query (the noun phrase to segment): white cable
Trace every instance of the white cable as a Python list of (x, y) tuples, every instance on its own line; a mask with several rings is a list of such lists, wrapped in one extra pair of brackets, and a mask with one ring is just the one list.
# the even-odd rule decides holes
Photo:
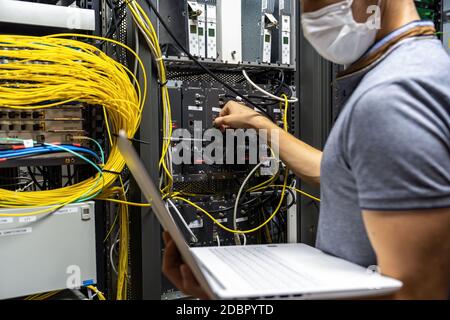
[[(252, 81), (248, 75), (245, 70), (242, 70), (242, 73), (245, 78), (250, 85), (260, 92), (273, 99), (282, 102), (286, 102), (286, 100), (282, 98), (274, 95), (268, 92), (260, 87)], [(296, 97), (287, 100), (290, 103), (294, 103), (298, 102), (298, 98), (294, 98)]]
[(170, 204), (175, 211), (190, 234), (193, 242), (198, 242), (198, 240), (197, 238), (188, 225), (184, 218), (181, 214), (180, 212), (173, 202), (169, 199), (168, 198), (167, 203)]
[(92, 290), (88, 288), (87, 293), (88, 291), (88, 298), (89, 300), (93, 300), (93, 298), (94, 298), (96, 294), (95, 293), (94, 295)]
[(15, 191), (18, 192), (22, 192), (33, 185), (35, 183), (32, 181), (30, 182), (23, 187), (21, 188), (16, 189)]
[[(263, 164), (263, 162), (261, 162), (257, 164), (247, 176), (241, 186), (237, 195), (235, 202), (233, 214), (233, 226), (236, 231), (237, 229), (237, 212), (240, 198), (245, 186), (249, 180), (255, 173)], [(236, 245), (241, 245), (241, 241), (238, 233), (235, 233), (234, 236)]]
[(170, 144), (168, 151), (168, 155), (169, 167), (169, 171), (173, 177), (173, 162), (172, 153), (173, 149), (172, 151), (172, 147)]
[(216, 234), (216, 236), (217, 246), (220, 247), (221, 246), (220, 242), (220, 238), (218, 234)]
[(247, 243), (247, 239), (245, 234), (242, 234), (243, 238), (244, 242), (243, 240), (243, 244), (245, 247)]
[(113, 258), (113, 253), (115, 246), (119, 243), (120, 239), (118, 239), (111, 245), (110, 252), (110, 263), (113, 270), (116, 275), (118, 274), (118, 272), (115, 266), (115, 264)]
[[(34, 181), (31, 181), (23, 187), (21, 188), (16, 189), (15, 192), (22, 192), (26, 190), (34, 185)], [(38, 180), (38, 183), (40, 183), (44, 182), (44, 180)]]
[[(139, 49), (140, 45), (139, 40), (139, 34), (138, 29), (135, 29), (135, 52), (139, 57)], [(134, 75), (137, 79), (138, 65), (138, 60), (139, 59), (135, 58), (133, 72)], [(134, 78), (133, 80), (133, 84), (134, 86), (136, 81)]]
[(124, 183), (125, 189), (125, 195), (127, 195), (129, 191), (130, 186), (130, 182), (129, 180)]

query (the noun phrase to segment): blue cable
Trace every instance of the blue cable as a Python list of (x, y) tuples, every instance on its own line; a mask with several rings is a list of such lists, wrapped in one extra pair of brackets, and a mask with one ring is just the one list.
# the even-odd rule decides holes
[[(36, 155), (54, 152), (61, 152), (61, 148), (58, 148), (52, 145), (49, 145), (41, 147), (37, 147), (26, 149), (11, 150), (5, 151), (0, 151), (0, 158), (18, 157), (23, 156), (32, 155)], [(66, 145), (65, 148), (72, 151), (77, 152), (86, 153), (94, 157), (100, 162), (101, 160), (97, 154), (93, 151), (89, 149), (70, 145)]]
[[(54, 151), (58, 151), (62, 150), (70, 153), (79, 158), (83, 160), (94, 167), (98, 171), (101, 178), (104, 184), (103, 172), (101, 168), (90, 160), (82, 155), (76, 152), (77, 151), (92, 154), (97, 160), (101, 161), (96, 153), (89, 149), (77, 147), (72, 145), (55, 145), (44, 143), (43, 147), (36, 147), (32, 149), (39, 149), (39, 152), (35, 152), (31, 149), (23, 149), (15, 150), (12, 152), (9, 151), (4, 153), (0, 152), (0, 157), (4, 158), (24, 155), (48, 153)], [(82, 196), (73, 202), (83, 202), (91, 199), (96, 197), (103, 190), (100, 190), (93, 195), (85, 198), (79, 199), (83, 196), (88, 193), (95, 188), (98, 184), (100, 179), (97, 179), (94, 185), (81, 195)], [(13, 141), (23, 143), (24, 140), (16, 138), (0, 138), (0, 140)], [(102, 165), (104, 161), (104, 157), (102, 148), (100, 148), (102, 155)]]
[[(101, 168), (90, 160), (78, 153), (69, 149), (64, 146), (58, 145), (53, 145), (45, 143), (43, 144), (46, 146), (48, 146), (63, 150), (72, 154), (78, 157), (86, 162), (90, 164), (98, 171), (103, 182), (104, 184), (103, 172)], [(89, 197), (83, 198), (81, 199), (79, 198), (73, 202), (83, 202), (88, 200), (91, 199), (99, 194), (101, 190), (100, 191)], [(100, 179), (97, 179), (94, 185), (86, 191), (79, 197), (81, 197), (87, 194), (92, 190), (97, 187), (98, 184)], [(74, 146), (69, 146), (72, 147)]]

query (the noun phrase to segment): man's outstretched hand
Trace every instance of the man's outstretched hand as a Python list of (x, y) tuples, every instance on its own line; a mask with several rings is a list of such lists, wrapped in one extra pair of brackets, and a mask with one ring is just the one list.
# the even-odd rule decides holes
[(268, 129), (273, 125), (271, 121), (261, 114), (246, 106), (240, 103), (233, 101), (229, 101), (222, 109), (219, 116), (215, 119), (214, 123), (215, 127), (222, 129), (232, 128), (235, 129), (246, 129), (250, 128), (257, 129)]

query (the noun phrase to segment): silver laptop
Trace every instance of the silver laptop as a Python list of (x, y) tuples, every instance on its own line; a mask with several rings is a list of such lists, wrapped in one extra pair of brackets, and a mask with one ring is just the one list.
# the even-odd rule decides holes
[(328, 255), (317, 249), (303, 244), (286, 244), (208, 247), (190, 248), (186, 242), (184, 236), (166, 207), (157, 188), (149, 176), (137, 153), (128, 139), (125, 132), (121, 130), (118, 140), (119, 149), (124, 157), (129, 168), (146, 199), (152, 204), (152, 208), (164, 230), (168, 231), (177, 246), (184, 261), (191, 269), (199, 283), (212, 299), (322, 299), (363, 297), (388, 294), (398, 290), (403, 286), (400, 281), (371, 272), (362, 267), (344, 260)]

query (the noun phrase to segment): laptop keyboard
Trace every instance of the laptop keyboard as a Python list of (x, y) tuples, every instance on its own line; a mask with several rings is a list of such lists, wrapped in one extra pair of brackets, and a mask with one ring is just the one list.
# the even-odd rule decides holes
[(298, 270), (293, 269), (290, 265), (281, 259), (269, 249), (265, 247), (248, 247), (242, 246), (229, 248), (224, 247), (218, 248), (210, 248), (210, 251), (242, 278), (242, 280), (253, 288), (258, 290), (271, 289), (285, 289), (293, 286), (306, 288), (317, 285), (317, 282), (313, 280), (310, 276), (303, 274)]

